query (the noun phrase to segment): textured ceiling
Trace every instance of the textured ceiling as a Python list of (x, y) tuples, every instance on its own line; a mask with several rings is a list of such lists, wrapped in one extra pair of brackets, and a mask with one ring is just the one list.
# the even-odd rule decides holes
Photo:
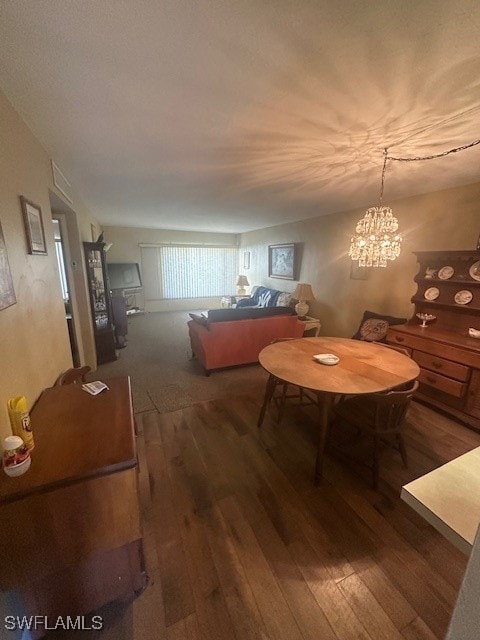
[[(98, 3), (67, 0), (2, 0), (0, 7), (0, 86), (102, 224), (239, 232), (378, 203), (384, 146), (394, 155), (426, 155), (471, 142), (480, 136), (480, 2), (471, 0), (371, 0), (305, 0), (268, 2), (264, 0), (104, 0)], [(441, 159), (414, 163), (388, 163), (384, 201), (479, 181), (480, 146)]]

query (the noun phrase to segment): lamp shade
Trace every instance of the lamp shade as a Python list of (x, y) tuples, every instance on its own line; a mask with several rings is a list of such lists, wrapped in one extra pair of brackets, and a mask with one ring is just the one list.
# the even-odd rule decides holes
[(239, 275), (237, 281), (236, 285), (239, 286), (249, 286), (249, 282), (246, 276), (244, 275)]
[(296, 288), (292, 295), (292, 297), (299, 301), (314, 300), (315, 298), (310, 284), (299, 283)]

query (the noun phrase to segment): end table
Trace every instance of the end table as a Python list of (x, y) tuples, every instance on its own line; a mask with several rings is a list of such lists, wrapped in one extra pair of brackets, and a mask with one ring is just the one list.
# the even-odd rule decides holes
[(320, 320), (309, 316), (305, 316), (298, 320), (304, 324), (304, 336), (318, 337), (320, 332), (321, 324)]

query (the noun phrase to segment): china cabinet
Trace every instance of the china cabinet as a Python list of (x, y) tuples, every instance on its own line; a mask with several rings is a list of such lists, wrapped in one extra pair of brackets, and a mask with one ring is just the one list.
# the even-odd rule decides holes
[(90, 303), (96, 350), (98, 364), (109, 362), (116, 359), (115, 344), (111, 302), (104, 248), (104, 243), (84, 242), (86, 271), (89, 290)]
[(417, 397), (439, 408), (480, 430), (480, 338), (474, 337), (480, 329), (480, 250), (460, 251), (429, 251), (416, 253), (419, 264), (419, 270), (415, 278), (417, 290), (411, 300), (415, 304), (414, 314), (407, 324), (391, 327), (387, 335), (387, 342), (406, 347), (421, 369), (419, 379), (420, 385)]

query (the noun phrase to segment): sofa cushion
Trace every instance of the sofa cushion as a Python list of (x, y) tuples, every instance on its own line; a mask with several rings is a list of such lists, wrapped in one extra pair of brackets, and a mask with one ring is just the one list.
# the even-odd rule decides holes
[(254, 307), (256, 306), (255, 301), (253, 297), (249, 297), (247, 298), (240, 298), (236, 304), (237, 309), (245, 307)]
[(390, 326), (406, 323), (406, 318), (390, 316), (369, 311), (365, 311), (359, 327), (353, 338), (366, 341), (373, 341), (386, 342), (386, 336), (389, 326)]
[(234, 309), (216, 309), (208, 311), (208, 323), (219, 322), (225, 322), (238, 320), (253, 319), (272, 316), (283, 315), (295, 315), (295, 311), (289, 307), (270, 307), (262, 308), (252, 307), (238, 308)]
[(237, 307), (257, 307), (262, 308), (269, 307), (267, 308), (279, 306), (286, 307), (290, 306), (291, 296), (290, 292), (285, 292), (262, 286), (256, 286), (252, 288), (251, 297), (240, 299), (237, 304)]

